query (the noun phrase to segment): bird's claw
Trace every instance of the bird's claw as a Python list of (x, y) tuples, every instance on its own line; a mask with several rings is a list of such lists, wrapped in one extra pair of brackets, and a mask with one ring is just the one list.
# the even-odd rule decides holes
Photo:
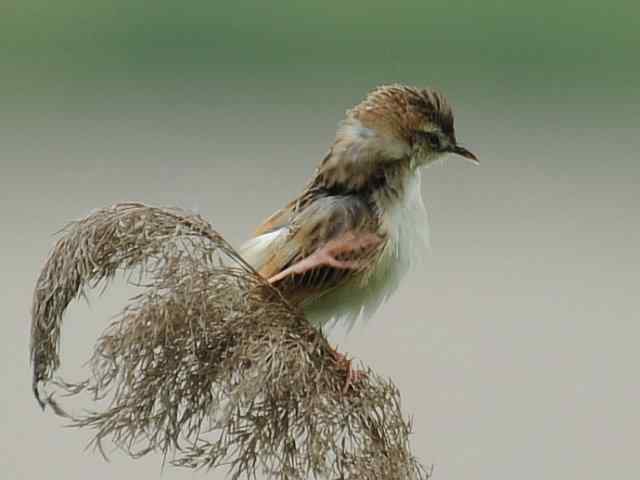
[(366, 373), (353, 367), (352, 359), (334, 349), (333, 350), (333, 354), (336, 364), (342, 369), (346, 370), (346, 376), (345, 383), (342, 389), (342, 393), (347, 393), (349, 389), (353, 389), (355, 384), (363, 380), (367, 377)]

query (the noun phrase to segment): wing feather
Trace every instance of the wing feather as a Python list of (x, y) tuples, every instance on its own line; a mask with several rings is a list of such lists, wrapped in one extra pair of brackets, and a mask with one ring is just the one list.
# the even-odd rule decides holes
[(371, 206), (356, 195), (318, 195), (313, 198), (306, 198), (304, 203), (294, 202), (268, 219), (258, 231), (262, 233), (245, 244), (240, 252), (266, 279), (285, 274), (275, 284), (281, 289), (287, 298), (296, 303), (309, 301), (322, 295), (355, 276), (366, 274), (366, 268), (340, 268), (328, 265), (319, 265), (303, 272), (296, 272), (291, 267), (309, 258), (325, 247), (347, 236), (354, 241), (354, 248), (342, 248), (339, 259), (365, 266), (369, 265), (379, 246), (357, 241), (367, 235), (380, 235), (377, 216)]

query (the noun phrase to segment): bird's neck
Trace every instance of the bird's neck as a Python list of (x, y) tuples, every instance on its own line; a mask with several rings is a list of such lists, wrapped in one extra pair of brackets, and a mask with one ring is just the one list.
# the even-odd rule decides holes
[(389, 130), (370, 124), (364, 125), (359, 119), (349, 115), (338, 130), (335, 141), (330, 150), (321, 163), (316, 172), (314, 183), (329, 189), (341, 190), (348, 193), (366, 192), (376, 189), (388, 183), (388, 176), (394, 176), (409, 164), (409, 158), (413, 153), (408, 143), (395, 136)]
[(417, 169), (412, 166), (410, 159), (400, 161), (396, 161), (389, 165), (386, 165), (376, 172), (375, 179), (372, 179), (369, 195), (383, 202), (392, 202), (403, 198), (409, 182), (415, 175), (419, 175)]
[(410, 179), (420, 173), (408, 158), (399, 160), (395, 159), (388, 162), (380, 162), (376, 168), (372, 168), (356, 181), (351, 177), (346, 177), (342, 182), (340, 178), (327, 177), (321, 169), (317, 171), (312, 183), (313, 187), (320, 189), (329, 194), (340, 195), (358, 195), (369, 200), (371, 204), (381, 208), (404, 198)]

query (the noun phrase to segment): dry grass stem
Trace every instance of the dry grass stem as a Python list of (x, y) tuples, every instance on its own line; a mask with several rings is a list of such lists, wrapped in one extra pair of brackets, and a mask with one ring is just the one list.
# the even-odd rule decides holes
[[(401, 414), (399, 393), (393, 384), (370, 371), (345, 394), (342, 390), (345, 380), (345, 368), (337, 363), (327, 340), (240, 258), (205, 219), (176, 210), (153, 208), (138, 204), (120, 204), (96, 212), (66, 228), (43, 269), (36, 285), (32, 312), (31, 355), (34, 371), (34, 391), (41, 406), (50, 405), (58, 414), (67, 415), (74, 426), (94, 428), (94, 444), (98, 447), (108, 439), (134, 457), (153, 451), (163, 452), (177, 465), (194, 468), (227, 465), (231, 478), (253, 478), (262, 473), (273, 478), (389, 479), (428, 478), (428, 474), (414, 458), (409, 447), (410, 424)], [(142, 286), (139, 292), (99, 338), (89, 364), (90, 374), (85, 381), (70, 383), (53, 377), (59, 366), (60, 332), (63, 315), (69, 303), (87, 290), (109, 280), (119, 271), (130, 272), (129, 280)], [(73, 395), (88, 391), (95, 401), (93, 413), (70, 416), (52, 394), (43, 393), (47, 388)]]

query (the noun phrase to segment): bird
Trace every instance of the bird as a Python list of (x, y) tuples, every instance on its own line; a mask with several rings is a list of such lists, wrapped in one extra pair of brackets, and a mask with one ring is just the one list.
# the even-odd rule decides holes
[(446, 154), (452, 153), (478, 164), (478, 156), (457, 143), (455, 134), (453, 110), (445, 96), (438, 89), (392, 84), (374, 88), (359, 104), (348, 110), (336, 133), (335, 140), (305, 188), (295, 199), (266, 219), (240, 249), (241, 256), (291, 303), (301, 308), (310, 322), (318, 328), (343, 323), (350, 327), (361, 317), (370, 317), (393, 293), (406, 273), (428, 250), (428, 229), (427, 214), (421, 194), (421, 170)]

